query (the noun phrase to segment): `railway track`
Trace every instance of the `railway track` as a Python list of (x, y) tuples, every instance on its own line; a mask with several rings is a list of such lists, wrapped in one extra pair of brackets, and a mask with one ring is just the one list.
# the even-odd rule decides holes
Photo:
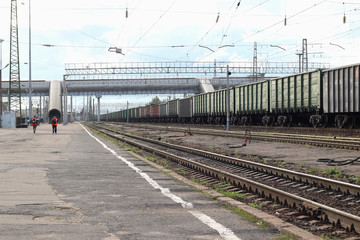
[(360, 231), (360, 207), (358, 207), (360, 202), (360, 186), (343, 182), (292, 171), (249, 161), (177, 145), (167, 143), (142, 137), (125, 134), (119, 131), (106, 127), (91, 125), (87, 125), (111, 137), (164, 157), (171, 159), (177, 163), (212, 178), (222, 180), (230, 183), (234, 186), (257, 195), (267, 201), (273, 201), (280, 204), (297, 210), (299, 213), (306, 214), (313, 219), (317, 219), (337, 226), (341, 226), (347, 229), (347, 231)]
[(343, 149), (353, 150), (360, 151), (360, 138), (350, 137), (325, 136), (321, 136), (298, 134), (266, 132), (252, 132), (248, 130), (240, 131), (226, 131), (222, 130), (208, 129), (184, 127), (166, 127), (154, 125), (140, 125), (146, 129), (156, 129), (161, 130), (166, 128), (168, 131), (183, 132), (190, 132), (194, 134), (208, 135), (229, 137), (236, 138), (244, 138), (246, 133), (247, 135), (246, 137), (254, 140), (276, 142), (299, 144), (304, 145), (308, 145), (320, 147)]
[[(332, 134), (330, 135), (349, 136), (358, 136), (360, 133), (360, 129), (348, 129), (332, 127), (333, 128), (324, 128), (302, 127), (282, 127), (278, 126), (272, 127), (262, 126), (258, 126), (250, 125), (252, 126), (234, 125), (230, 126), (230, 127), (232, 131), (243, 131), (247, 129), (248, 129), (254, 132), (281, 132), (290, 133), (303, 132), (311, 134), (315, 133), (319, 135), (321, 134), (325, 135)], [(197, 124), (196, 126), (199, 128), (205, 128), (218, 129), (218, 130), (223, 128), (223, 126), (217, 125), (209, 125)], [(192, 126), (194, 126), (193, 123)], [(181, 124), (176, 124), (179, 125)]]

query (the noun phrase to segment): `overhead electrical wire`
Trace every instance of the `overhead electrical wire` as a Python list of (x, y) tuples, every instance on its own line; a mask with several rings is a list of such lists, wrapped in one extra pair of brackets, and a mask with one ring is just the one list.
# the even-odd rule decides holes
[[(246, 37), (234, 42), (235, 45), (237, 43), (243, 41), (246, 39), (248, 39), (254, 36), (271, 28), (272, 28), (277, 25), (283, 23), (283, 20), (276, 22), (267, 27), (256, 32)], [(328, 0), (322, 0), (322, 1), (311, 6), (307, 8), (302, 10), (299, 12), (294, 14), (287, 18), (288, 19), (294, 18), (295, 17), (302, 13), (311, 9), (318, 6), (327, 1)]]
[[(222, 37), (222, 39), (219, 45), (220, 47), (222, 44), (222, 42), (225, 36), (227, 36), (227, 33), (229, 29), (234, 17), (236, 17), (236, 15), (235, 15), (237, 11), (240, 6), (241, 2), (241, 0), (235, 0), (234, 4), (233, 4), (234, 6), (235, 2), (239, 2), (238, 3), (230, 20), (225, 32)], [(262, 2), (241, 12), (241, 14), (243, 14), (252, 10), (260, 6), (269, 1), (271, 0), (266, 0)], [(231, 9), (233, 7), (232, 5)]]
[[(279, 21), (272, 25), (253, 34), (249, 36), (238, 41), (236, 41), (234, 45), (239, 42), (251, 37), (259, 33), (269, 29), (283, 22), (284, 21)], [(290, 18), (292, 18), (308, 10), (325, 2), (327, 1), (325, 0), (324, 0), (305, 9), (289, 17)], [(277, 30), (277, 31), (266, 38), (267, 39), (271, 37), (271, 35), (275, 34), (277, 32), (281, 31), (281, 28)], [(284, 55), (286, 56), (289, 55), (292, 55), (288, 53)], [(282, 54), (282, 56), (284, 56), (283, 52), (281, 52)], [(269, 57), (265, 58), (268, 59), (269, 59)], [(289, 52), (288, 50), (287, 52)]]
[(78, 29), (74, 29), (77, 31), (83, 34), (83, 35), (88, 36), (88, 37), (93, 39), (94, 40), (107, 44), (110, 44), (108, 42), (101, 39), (95, 37), (89, 34)]
[[(127, 49), (127, 51), (137, 54), (147, 56), (142, 54), (132, 51), (132, 49), (141, 48), (148, 48), (171, 47), (175, 47), (170, 45), (168, 46), (136, 46), (156, 25), (166, 13), (171, 12), (177, 12), (175, 11), (170, 11), (176, 0), (173, 3), (159, 18), (134, 44)], [(283, 19), (251, 35), (239, 40), (234, 42), (234, 46), (241, 46), (238, 43), (276, 26), (283, 22)], [(215, 28), (216, 22), (210, 28), (197, 42), (197, 44), (187, 45), (181, 45), (182, 48), (190, 47), (191, 51), (198, 46), (201, 41)], [(325, 2), (338, 3), (344, 3), (341, 1), (337, 1), (323, 0), (318, 3), (311, 6), (287, 18), (288, 19), (294, 18), (300, 14)], [(234, 11), (233, 15), (232, 15), (218, 47), (223, 43), (224, 37), (228, 32), (230, 28), (237, 9), (237, 7)], [(77, 29), (75, 30), (90, 38), (105, 44), (112, 45), (106, 41), (102, 40), (87, 33)], [(73, 47), (96, 48), (106, 48), (108, 47), (84, 46), (56, 45), (51, 45), (51, 47)], [(354, 31), (360, 30), (356, 28), (354, 30), (350, 30), (346, 32), (336, 34), (331, 37), (340, 37), (340, 36), (352, 33)], [(269, 1), (270, 0), (266, 0), (242, 12), (247, 12)], [(278, 33), (281, 29), (274, 32), (266, 37), (265, 39), (269, 39), (273, 35)], [(232, 5), (233, 8), (237, 1), (240, 7), (242, 2), (235, 0)], [(117, 43), (122, 32), (120, 32), (116, 41)], [(359, 10), (356, 9), (350, 10), (355, 12)], [(37, 44), (46, 47), (46, 44)], [(330, 15), (324, 15), (327, 16), (336, 15), (332, 14)], [(135, 7), (134, 9), (140, 10)], [(154, 57), (157, 58), (163, 58), (161, 57)], [(349, 4), (355, 4), (354, 2)], [(111, 8), (112, 11), (115, 8)], [(189, 13), (188, 11), (183, 13)], [(208, 14), (214, 14), (213, 12)], [(213, 54), (211, 53), (206, 56)], [(126, 49), (128, 47), (123, 47)], [(183, 57), (179, 58), (182, 59)]]
[[(117, 7), (113, 8), (56, 8), (57, 11), (61, 10), (68, 11), (102, 11), (107, 10), (109, 11), (126, 10), (126, 7)], [(184, 11), (170, 10), (167, 12), (172, 13), (191, 14), (197, 15), (201, 14), (202, 15), (212, 15), (218, 12), (193, 11)], [(137, 9), (132, 8), (128, 8), (128, 10), (135, 11), (157, 12), (162, 12), (164, 11), (159, 9), (139, 8), (135, 8)], [(54, 8), (42, 8), (40, 9), (50, 10), (54, 10)], [(0, 7), (1, 8), (6, 8), (10, 9), (10, 7)]]
[[(232, 10), (236, 2), (238, 2), (238, 3), (231, 18), (227, 28), (224, 34), (223, 35), (219, 45), (218, 44), (218, 48), (220, 47), (223, 41), (225, 35), (227, 35), (227, 32), (229, 28), (237, 10), (241, 3), (241, 0), (239, 1), (235, 0), (229, 9), (228, 13), (229, 12)], [(198, 43), (193, 45), (198, 45), (213, 29), (215, 26), (217, 22), (216, 23), (212, 25), (210, 29), (196, 42)], [(247, 12), (260, 6), (269, 1), (270, 0), (266, 0), (248, 9), (243, 11), (243, 12)], [(214, 53), (217, 49), (215, 51), (207, 54), (199, 59), (198, 58), (198, 62)], [(189, 52), (193, 50), (194, 48), (191, 49), (191, 50), (181, 57), (179, 58), (181, 59), (185, 56), (189, 54)], [(233, 43), (231, 44), (235, 46), (236, 43)]]
[[(157, 21), (154, 22), (145, 32), (141, 37), (140, 35), (140, 38), (136, 41), (135, 42), (130, 48), (131, 49), (127, 49), (127, 51), (131, 50), (133, 48), (148, 34), (160, 21), (168, 12), (174, 5), (177, 1), (178, 0), (174, 0), (172, 4), (163, 12), (157, 20)], [(124, 57), (123, 55), (122, 59)], [(126, 53), (125, 54), (126, 56)]]
[[(325, 38), (315, 40), (307, 44), (310, 45), (316, 45), (316, 42), (322, 42), (318, 44), (325, 45), (332, 45), (328, 43), (334, 40), (345, 35), (353, 33), (359, 30), (360, 30), (360, 27), (357, 28), (348, 30), (344, 32), (338, 33), (334, 35), (330, 35), (325, 37)], [(314, 22), (320, 19), (330, 16), (340, 16), (344, 13), (342, 12), (338, 12), (340, 13), (337, 13), (322, 15), (315, 19), (308, 19), (304, 21), (295, 23), (294, 24), (304, 23), (309, 21)], [(288, 49), (287, 53), (285, 54), (281, 51), (282, 52), (277, 52), (267, 57), (266, 59), (273, 58), (280, 58), (294, 54), (293, 52), (291, 53), (288, 52), (295, 49), (293, 47), (292, 49)], [(343, 24), (342, 22), (332, 28), (335, 30), (339, 29)], [(347, 15), (350, 12), (356, 12), (357, 8), (346, 11)], [(339, 2), (339, 4), (342, 3), (343, 2)]]
[(264, 0), (264, 1), (248, 9), (243, 11), (242, 13), (245, 13), (254, 9), (260, 6), (269, 1), (271, 0)]
[[(356, 27), (358, 28), (352, 28), (344, 32), (337, 33), (332, 35), (329, 35), (323, 38), (312, 41), (307, 44), (309, 45), (320, 42), (323, 45), (327, 45), (333, 40), (346, 35), (356, 32), (360, 30), (360, 27)], [(289, 50), (288, 48), (288, 53), (284, 54), (283, 52), (278, 52), (273, 54), (268, 57), (267, 58), (267, 59), (274, 58), (282, 58), (282, 57), (291, 55), (294, 53), (289, 53), (289, 51), (294, 50), (294, 48), (290, 49)], [(339, 28), (344, 23), (339, 23), (339, 25), (334, 27), (333, 29), (335, 30)], [(339, 15), (339, 16), (342, 15), (342, 11), (341, 13), (338, 13), (326, 15), (326, 16)], [(355, 9), (351, 9), (353, 10), (349, 10), (350, 12), (355, 11)], [(321, 18), (325, 17), (323, 16), (319, 17)], [(280, 53), (280, 57), (279, 55)]]
[[(200, 42), (212, 31), (218, 22), (219, 21), (220, 11), (218, 14), (215, 22), (196, 43), (193, 48), (192, 48), (186, 53), (179, 58), (179, 60), (183, 59), (186, 55), (187, 57), (189, 53), (195, 49), (195, 47), (199, 46)], [(241, 0), (235, 0), (229, 9), (228, 12), (229, 13), (234, 6), (236, 2), (238, 2), (237, 6), (235, 10), (236, 13), (237, 8), (240, 6)], [(216, 47), (219, 48), (221, 46), (223, 39), (226, 34), (225, 32), (222, 36), (222, 38), (221, 43)], [(229, 26), (230, 26), (232, 19), (230, 19), (230, 21)], [(205, 57), (212, 54), (213, 53), (206, 55)], [(203, 56), (200, 60), (204, 58)]]
[(217, 22), (213, 23), (211, 27), (206, 31), (198, 41), (196, 41), (196, 43), (192, 45), (193, 47), (187, 52), (178, 59), (178, 61), (182, 59), (186, 56), (192, 51), (196, 48), (197, 48), (199, 44), (211, 31), (214, 27), (215, 27), (216, 23)]
[(129, 50), (131, 52), (137, 55), (142, 56), (150, 57), (152, 58), (165, 60), (170, 61), (175, 61), (175, 59), (173, 59), (162, 57), (150, 55), (136, 52), (137, 51)]
[[(124, 22), (121, 27), (120, 31), (114, 45), (116, 46), (120, 38), (120, 37), (122, 34), (126, 24), (127, 24), (128, 20), (127, 22), (128, 18), (128, 14), (127, 17), (126, 17)], [(141, 1), (142, 0), (139, 0), (136, 4), (134, 8), (132, 8), (132, 10), (130, 12), (136, 11), (137, 8)], [(126, 9), (128, 9), (127, 6), (127, 0), (126, 3)]]
[[(108, 42), (93, 36), (83, 31), (76, 29), (73, 28), (74, 30), (79, 32), (84, 35), (92, 39), (106, 44), (107, 46), (102, 47), (101, 45), (100, 47), (94, 46), (90, 46), (70, 45), (65, 45), (47, 44), (38, 44), (36, 45), (41, 45), (45, 47), (66, 47), (85, 48), (97, 48), (108, 49), (112, 44)], [(135, 53), (135, 54), (150, 57), (159, 59), (163, 59), (170, 60), (168, 59), (163, 57), (147, 55), (138, 53), (134, 51), (131, 51), (132, 48), (136, 48), (135, 45), (152, 29), (159, 21), (168, 11), (176, 2), (176, 0), (175, 0), (169, 8), (160, 16), (159, 20), (154, 23), (148, 30), (147, 32), (143, 34), (139, 40), (133, 45), (129, 47), (127, 47), (127, 51)], [(142, 1), (140, 0), (139, 0), (137, 5)]]
[(237, 1), (238, 3), (229, 21), (229, 23), (225, 31), (222, 35), (221, 41), (220, 42), (218, 46), (219, 47), (221, 46), (224, 39), (227, 35), (227, 33), (229, 29), (231, 24), (236, 12), (238, 9), (241, 3), (241, 0), (239, 1), (240, 0), (235, 0), (233, 4), (230, 8), (228, 12), (229, 13)]

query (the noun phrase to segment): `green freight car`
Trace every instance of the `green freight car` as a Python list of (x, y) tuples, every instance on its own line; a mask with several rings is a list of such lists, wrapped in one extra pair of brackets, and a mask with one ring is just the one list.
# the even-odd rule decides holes
[[(226, 124), (227, 118), (227, 94), (228, 90), (226, 89), (222, 89), (217, 91), (210, 93), (210, 102), (211, 100), (210, 109), (210, 114), (209, 123), (214, 124), (219, 124), (223, 125)], [(230, 87), (229, 90), (229, 115), (230, 119), (233, 119), (235, 104), (234, 99), (235, 101), (234, 92), (234, 87)]]
[[(235, 86), (233, 95), (234, 99), (234, 109), (233, 124), (239, 124), (244, 125), (261, 123), (263, 121), (264, 117), (268, 115), (269, 111), (269, 82), (267, 81), (258, 82), (239, 86)], [(263, 123), (266, 124), (266, 122)]]
[(192, 97), (193, 101), (192, 102), (192, 112), (193, 122), (196, 123), (200, 124), (204, 123), (208, 123), (209, 117), (210, 116), (211, 102), (210, 97), (211, 93), (202, 93), (204, 94), (199, 94)]
[(178, 103), (178, 99), (173, 99), (175, 100), (169, 100), (168, 103), (168, 116), (169, 122), (175, 122), (173, 123), (177, 122), (177, 119), (179, 115)]
[[(222, 124), (226, 124), (227, 109), (226, 105), (227, 97), (227, 89), (222, 89), (214, 92), (199, 94), (192, 97), (192, 122), (197, 123)], [(230, 118), (234, 112), (234, 104), (235, 106), (234, 99), (235, 101), (234, 94), (234, 87), (229, 88), (230, 104), (230, 110), (229, 108)]]
[(283, 77), (277, 78), (269, 80), (269, 91), (270, 95), (269, 100), (270, 106), (269, 123), (273, 124), (276, 123), (281, 126), (289, 126), (293, 124), (302, 124), (311, 121), (311, 116), (323, 113), (322, 112), (322, 72), (319, 70)]

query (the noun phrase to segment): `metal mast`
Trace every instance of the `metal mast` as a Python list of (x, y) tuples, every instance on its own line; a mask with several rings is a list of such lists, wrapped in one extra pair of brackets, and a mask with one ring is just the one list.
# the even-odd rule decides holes
[(254, 42), (254, 48), (253, 63), (253, 82), (257, 82), (257, 78), (258, 72), (257, 74), (258, 69), (257, 62), (257, 44), (258, 43)]
[(17, 7), (17, 0), (11, 0), (11, 11), (10, 44), (10, 67), (9, 74), (10, 74), (9, 78), (8, 101), (8, 111), (12, 110), (17, 112), (18, 110), (21, 118), (21, 90), (20, 77), (19, 58), (18, 35), (18, 30)]
[(308, 56), (307, 43), (307, 39), (303, 39), (302, 44), (302, 70), (303, 72), (307, 72), (308, 70)]

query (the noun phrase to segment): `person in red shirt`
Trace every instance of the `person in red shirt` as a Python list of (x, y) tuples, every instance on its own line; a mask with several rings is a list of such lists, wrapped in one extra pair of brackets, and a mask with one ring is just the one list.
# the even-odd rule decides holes
[(55, 134), (53, 133), (57, 134), (57, 130), (58, 120), (56, 117), (57, 116), (54, 116), (51, 121), (52, 127), (52, 133)]
[(31, 121), (31, 123), (33, 127), (33, 133), (35, 133), (36, 132), (37, 122), (36, 116), (34, 116)]

